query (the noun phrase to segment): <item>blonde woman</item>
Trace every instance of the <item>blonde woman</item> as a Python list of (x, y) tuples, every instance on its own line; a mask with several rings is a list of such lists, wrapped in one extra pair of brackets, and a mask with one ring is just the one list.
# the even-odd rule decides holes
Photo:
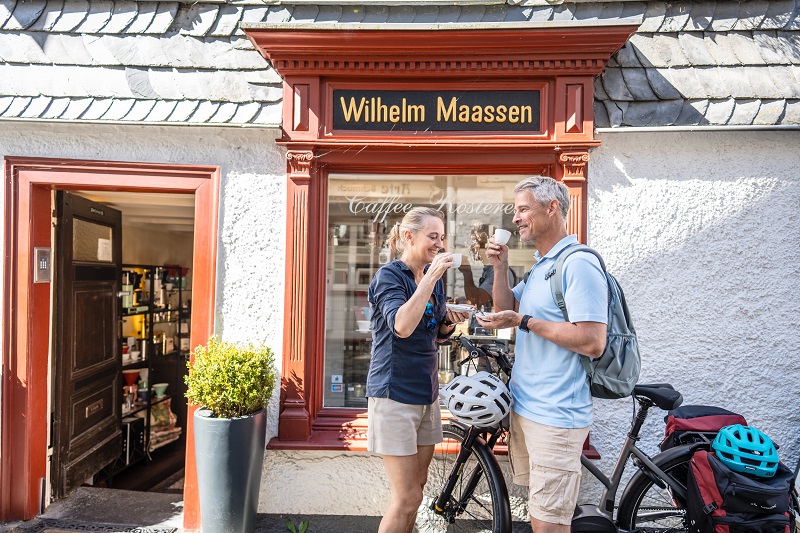
[(386, 242), (400, 256), (379, 269), (369, 286), (368, 297), (372, 311), (373, 345), (367, 382), (368, 410), (368, 449), (382, 455), (391, 493), (390, 505), (380, 524), (379, 533), (410, 533), (413, 528), (435, 445), (442, 441), (441, 418), (438, 401), (437, 342), (448, 338), (455, 329), (455, 324), (468, 318), (467, 314), (448, 311), (445, 304), (445, 289), (442, 276), (453, 264), (453, 253), (442, 252), (446, 238), (442, 213), (432, 208), (414, 207), (392, 230)]

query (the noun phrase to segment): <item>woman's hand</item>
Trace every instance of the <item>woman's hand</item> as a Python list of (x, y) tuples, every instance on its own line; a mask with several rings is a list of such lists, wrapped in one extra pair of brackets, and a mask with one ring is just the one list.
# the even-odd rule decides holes
[(446, 316), (446, 320), (451, 323), (456, 324), (464, 321), (469, 319), (469, 312), (456, 312), (448, 309)]
[(441, 252), (435, 256), (425, 276), (432, 276), (436, 281), (443, 276), (447, 269), (453, 267), (453, 254), (448, 252)]

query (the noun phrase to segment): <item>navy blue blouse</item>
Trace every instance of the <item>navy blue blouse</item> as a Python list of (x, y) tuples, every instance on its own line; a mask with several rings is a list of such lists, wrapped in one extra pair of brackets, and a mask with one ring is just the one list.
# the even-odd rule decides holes
[(417, 288), (413, 272), (398, 258), (378, 270), (369, 286), (368, 297), (372, 313), (371, 322), (373, 342), (369, 371), (367, 379), (366, 396), (392, 399), (401, 403), (417, 405), (429, 405), (436, 401), (438, 394), (438, 363), (436, 337), (446, 313), (446, 297), (443, 279), (437, 280), (433, 293), (434, 305), (429, 304), (418, 325), (408, 338), (400, 338), (395, 333), (394, 326), (397, 310), (409, 300)]

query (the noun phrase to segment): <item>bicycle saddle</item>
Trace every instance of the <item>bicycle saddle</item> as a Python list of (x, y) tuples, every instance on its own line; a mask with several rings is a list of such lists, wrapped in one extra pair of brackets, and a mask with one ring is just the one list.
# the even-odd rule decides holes
[(654, 402), (656, 406), (663, 410), (669, 410), (674, 409), (681, 405), (683, 400), (682, 395), (668, 384), (641, 384), (634, 387), (633, 395), (645, 397)]

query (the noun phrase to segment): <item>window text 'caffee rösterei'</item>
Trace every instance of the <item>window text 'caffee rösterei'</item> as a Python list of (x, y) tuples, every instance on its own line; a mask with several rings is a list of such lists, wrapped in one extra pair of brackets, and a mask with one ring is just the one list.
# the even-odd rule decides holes
[(333, 90), (333, 127), (337, 130), (408, 131), (463, 131), (467, 132), (484, 131), (513, 131), (540, 132), (540, 92), (536, 90), (427, 91), (337, 90)]

